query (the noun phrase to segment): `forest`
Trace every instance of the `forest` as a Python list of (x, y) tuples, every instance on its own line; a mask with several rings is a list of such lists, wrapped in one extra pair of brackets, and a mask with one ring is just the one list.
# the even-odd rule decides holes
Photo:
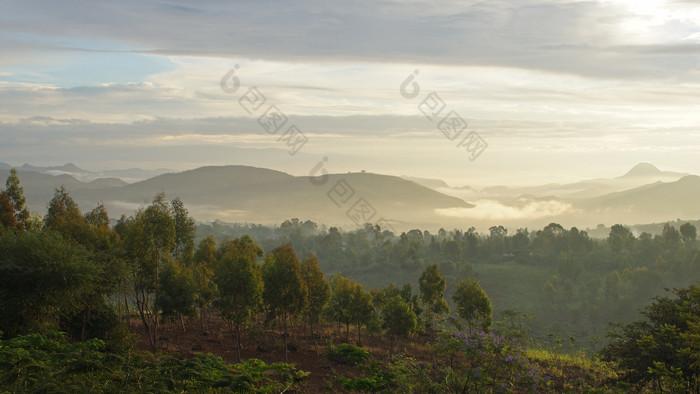
[(350, 231), (292, 218), (277, 226), (194, 222), (181, 199), (158, 194), (131, 215), (112, 220), (102, 204), (82, 212), (65, 188), (57, 189), (43, 216), (28, 211), (19, 177), (12, 169), (0, 197), (0, 392), (92, 391), (96, 392), (143, 391), (304, 392), (700, 392), (700, 253), (695, 225), (666, 223), (660, 234), (635, 234), (622, 223), (611, 226), (607, 239), (592, 238), (584, 231), (552, 223), (538, 230), (491, 227), (486, 235), (472, 228), (430, 231), (417, 229), (397, 234), (372, 223)]

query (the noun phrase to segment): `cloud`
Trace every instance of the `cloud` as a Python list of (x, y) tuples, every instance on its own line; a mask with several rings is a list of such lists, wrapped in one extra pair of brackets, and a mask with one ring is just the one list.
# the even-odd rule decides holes
[(409, 63), (467, 66), (489, 66), (512, 67), (606, 78), (658, 78), (658, 67), (662, 64), (667, 75), (679, 75), (693, 68), (686, 63), (673, 61), (684, 55), (658, 54), (629, 61), (631, 50), (645, 51), (644, 39), (661, 38), (662, 43), (671, 43), (698, 31), (699, 21), (685, 18), (681, 29), (675, 19), (654, 20), (653, 26), (646, 26), (651, 11), (680, 18), (698, 7), (690, 3), (671, 5), (658, 4), (653, 8), (634, 7), (623, 1), (482, 1), (349, 1), (338, 3), (315, 0), (304, 2), (263, 2), (255, 0), (199, 3), (195, 9), (186, 1), (169, 1), (149, 3), (134, 0), (117, 3), (95, 3), (88, 6), (78, 1), (45, 4), (41, 7), (31, 7), (20, 2), (12, 4), (0, 19), (5, 44), (0, 45), (7, 63), (35, 49), (45, 52), (47, 46), (57, 51), (97, 49), (90, 47), (91, 43), (75, 38), (88, 36), (107, 43), (107, 49), (115, 52), (177, 56), (263, 59), (287, 62)]
[(571, 204), (566, 203), (554, 200), (542, 201), (536, 201), (520, 200), (518, 205), (506, 205), (500, 202), (492, 200), (481, 200), (476, 202), (474, 208), (456, 208), (436, 209), (436, 214), (445, 217), (461, 218), (479, 220), (523, 220), (536, 219), (561, 215), (569, 212), (573, 209)]

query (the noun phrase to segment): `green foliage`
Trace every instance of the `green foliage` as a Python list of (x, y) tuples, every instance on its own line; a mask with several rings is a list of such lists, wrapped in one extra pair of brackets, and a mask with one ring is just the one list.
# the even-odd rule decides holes
[(10, 336), (35, 331), (44, 332), (48, 329), (56, 329), (60, 317), (67, 316), (82, 310), (85, 304), (85, 295), (94, 293), (100, 273), (99, 267), (90, 262), (85, 250), (67, 241), (58, 233), (50, 231), (40, 232), (9, 232), (0, 237), (0, 329)]
[(263, 288), (264, 287), (261, 274), (256, 262), (248, 251), (250, 247), (257, 249), (257, 245), (251, 245), (252, 240), (248, 237), (228, 246), (220, 260), (216, 265), (213, 278), (218, 290), (218, 307), (221, 317), (237, 324), (244, 324), (251, 318), (254, 311), (256, 311), (262, 300)]
[(330, 345), (324, 354), (326, 358), (336, 363), (353, 365), (360, 364), (372, 358), (372, 355), (366, 350), (360, 347), (344, 343), (337, 346)]
[(55, 194), (48, 204), (47, 212), (44, 218), (44, 227), (59, 232), (64, 238), (72, 240), (84, 246), (89, 247), (94, 241), (94, 235), (91, 230), (89, 225), (75, 202), (63, 186), (55, 190)]
[(190, 262), (194, 254), (194, 240), (196, 232), (196, 226), (194, 220), (190, 217), (188, 212), (183, 203), (178, 197), (171, 202), (171, 215), (173, 219), (175, 233), (173, 251), (173, 255), (176, 260), (180, 260), (184, 262)]
[(451, 376), (451, 384), (463, 387), (470, 392), (525, 390), (541, 390), (547, 387), (550, 377), (541, 375), (541, 370), (527, 357), (524, 346), (513, 339), (509, 339), (504, 336), (481, 330), (477, 330), (469, 334), (455, 336), (461, 343), (462, 347), (463, 363), (458, 366), (458, 373)]
[(164, 266), (160, 273), (160, 290), (155, 301), (156, 309), (161, 312), (163, 318), (173, 321), (181, 316), (185, 316), (189, 317), (195, 315), (195, 284), (191, 272), (182, 267), (170, 262)]
[(261, 274), (256, 261), (259, 249), (247, 235), (226, 246), (220, 260), (216, 265), (213, 278), (218, 292), (218, 308), (220, 316), (231, 324), (236, 325), (237, 355), (237, 360), (240, 361), (240, 351), (241, 345), (240, 326), (245, 324), (250, 320), (262, 301), (264, 285)]
[(471, 278), (467, 281), (461, 281), (457, 286), (453, 299), (457, 307), (457, 311), (459, 316), (469, 323), (470, 329), (475, 322), (480, 321), (482, 329), (486, 330), (491, 326), (492, 320), (492, 308), (490, 300), (477, 281)]
[(438, 319), (442, 314), (449, 313), (449, 308), (444, 298), (446, 285), (446, 281), (440, 272), (437, 264), (427, 265), (419, 279), (420, 297), (428, 313), (429, 320)]
[(349, 326), (352, 321), (353, 316), (352, 311), (352, 301), (354, 289), (357, 285), (355, 281), (349, 278), (344, 277), (338, 274), (331, 276), (330, 281), (332, 292), (330, 302), (328, 306), (328, 310), (332, 320)]
[(317, 257), (314, 255), (303, 260), (301, 264), (301, 274), (308, 292), (308, 300), (305, 312), (307, 319), (311, 324), (319, 322), (322, 312), (330, 300), (331, 296), (330, 284), (324, 277), (323, 273), (319, 267)]
[(700, 387), (698, 379), (700, 375), (700, 345), (697, 328), (700, 324), (700, 287), (696, 285), (683, 289), (673, 289), (673, 297), (657, 297), (654, 302), (646, 307), (643, 312), (646, 320), (623, 324), (615, 324), (609, 336), (613, 341), (602, 350), (603, 356), (608, 360), (616, 361), (624, 371), (622, 376), (624, 380), (633, 383), (642, 388), (650, 385), (659, 391), (697, 391)]
[(302, 313), (308, 300), (307, 289), (301, 274), (301, 268), (296, 254), (290, 243), (276, 248), (268, 254), (262, 267), (264, 284), (263, 297), (271, 316), (279, 316), (283, 319), (284, 331), (284, 360), (287, 361), (287, 318)]
[(265, 284), (263, 293), (263, 297), (271, 312), (276, 315), (292, 315), (301, 312), (305, 306), (307, 298), (307, 291), (301, 273), (300, 264), (295, 252), (290, 244), (286, 244), (276, 248), (267, 255), (263, 268), (263, 279)]
[(164, 355), (127, 353), (122, 355), (107, 352), (105, 342), (96, 339), (78, 343), (67, 343), (65, 335), (58, 333), (50, 333), (46, 336), (35, 334), (23, 336), (0, 342), (0, 390), (15, 392), (229, 392), (277, 393), (293, 388), (309, 375), (288, 364), (268, 364), (256, 359), (233, 365), (225, 364), (221, 358), (210, 355), (197, 355), (190, 359), (179, 359)]
[(208, 237), (200, 241), (194, 256), (194, 264), (192, 268), (193, 279), (195, 286), (195, 302), (200, 309), (200, 314), (203, 313), (205, 308), (213, 301), (217, 294), (217, 288), (214, 279), (214, 271), (217, 260), (216, 240), (212, 237)]
[(417, 327), (417, 319), (416, 315), (408, 304), (399, 296), (394, 296), (387, 301), (382, 309), (382, 314), (383, 326), (387, 329), (390, 334), (402, 337), (408, 337), (416, 331)]
[[(18, 176), (15, 168), (12, 168), (6, 182), (6, 194), (10, 201), (14, 212), (14, 216), (16, 220), (16, 227), (20, 230), (26, 230), (31, 228), (30, 214), (26, 206), (26, 201), (23, 188), (20, 184), (20, 180)], [(4, 216), (6, 207), (2, 201), (2, 197), (0, 195), (0, 211)]]

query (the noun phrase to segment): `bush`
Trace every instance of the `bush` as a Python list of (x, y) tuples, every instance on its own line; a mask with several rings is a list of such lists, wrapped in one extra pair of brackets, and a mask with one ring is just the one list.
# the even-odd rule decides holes
[(96, 339), (75, 343), (69, 343), (64, 333), (52, 332), (46, 335), (32, 334), (0, 342), (0, 392), (188, 392), (210, 392), (214, 391), (237, 392), (282, 392), (291, 389), (308, 375), (288, 364), (277, 363), (269, 365), (255, 358), (235, 365), (225, 364), (221, 358), (208, 354), (182, 360), (163, 354), (138, 354), (131, 352), (121, 355), (108, 352), (106, 342)]
[(330, 346), (324, 355), (330, 360), (339, 364), (345, 364), (354, 365), (362, 363), (368, 360), (372, 357), (369, 352), (357, 346), (346, 344), (345, 343), (337, 346)]

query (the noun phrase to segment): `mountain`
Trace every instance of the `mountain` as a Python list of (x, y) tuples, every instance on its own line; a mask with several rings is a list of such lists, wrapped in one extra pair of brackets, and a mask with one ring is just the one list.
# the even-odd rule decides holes
[(162, 168), (160, 168), (153, 170), (147, 170), (139, 168), (127, 168), (129, 169), (108, 170), (100, 171), (99, 174), (104, 177), (110, 177), (119, 178), (123, 180), (128, 183), (132, 183), (148, 179), (162, 174), (174, 172), (174, 170)]
[[(102, 179), (91, 182), (83, 182), (67, 175), (52, 176), (31, 171), (19, 171), (30, 208), (44, 214), (46, 204), (50, 199), (55, 188), (63, 184), (82, 209), (86, 211), (100, 202), (104, 203), (112, 217), (132, 214), (136, 208), (151, 201), (157, 193), (164, 192), (167, 199), (181, 198), (192, 215), (199, 220), (245, 221), (259, 223), (276, 223), (295, 217), (312, 220), (329, 225), (353, 226), (353, 217), (362, 224), (366, 221), (376, 222), (382, 219), (399, 228), (436, 223), (435, 210), (447, 208), (469, 208), (473, 206), (460, 199), (445, 195), (411, 181), (399, 177), (368, 173), (330, 174), (324, 184), (318, 185), (317, 180), (306, 176), (297, 177), (275, 170), (243, 166), (212, 166), (176, 173), (164, 174), (139, 182), (127, 184), (115, 179)], [(365, 209), (365, 215), (358, 215), (358, 209)]]
[[(167, 199), (181, 198), (194, 218), (201, 221), (215, 220), (275, 224), (293, 217), (343, 227), (354, 226), (353, 221), (363, 223), (384, 220), (400, 231), (416, 228), (464, 228), (473, 226), (481, 230), (500, 224), (513, 228), (522, 227), (537, 228), (552, 222), (558, 222), (565, 226), (593, 226), (620, 223), (628, 224), (657, 223), (680, 218), (687, 220), (700, 219), (700, 176), (687, 176), (668, 182), (658, 181), (644, 185), (637, 184), (643, 180), (678, 176), (645, 164), (634, 168), (620, 178), (635, 178), (630, 182), (621, 179), (587, 181), (569, 185), (548, 185), (538, 193), (509, 195), (513, 189), (489, 188), (490, 198), (473, 198), (469, 196), (485, 192), (467, 188), (457, 189), (466, 199), (455, 197), (405, 178), (371, 173), (328, 174), (325, 179), (295, 176), (276, 170), (239, 165), (203, 167), (187, 171), (163, 174), (136, 183), (127, 183), (117, 178), (101, 178), (87, 182), (66, 174), (54, 175), (32, 171), (18, 171), (30, 209), (43, 215), (56, 187), (64, 185), (85, 212), (101, 202), (105, 204), (111, 217), (133, 214), (136, 209), (150, 202), (157, 193), (164, 192)], [(637, 186), (587, 197), (574, 197), (565, 193), (557, 195), (557, 190), (572, 190), (584, 187), (600, 191), (606, 190), (605, 180), (617, 187), (628, 183)], [(0, 170), (0, 179), (6, 178), (10, 170)], [(74, 170), (69, 165), (51, 170)]]
[[(99, 171), (92, 171), (84, 169), (72, 163), (67, 163), (60, 166), (36, 166), (26, 163), (19, 167), (16, 167), (18, 171), (33, 172), (52, 175), (68, 175), (78, 180), (85, 182), (89, 182), (104, 178), (118, 178), (123, 181), (129, 183), (137, 182), (143, 180), (166, 173), (173, 172), (173, 170), (160, 168), (155, 170), (147, 170), (136, 168), (123, 169)], [(6, 163), (0, 163), (0, 171), (14, 167)]]
[(669, 220), (677, 218), (692, 219), (700, 218), (700, 204), (698, 204), (698, 196), (700, 196), (700, 176), (690, 175), (673, 182), (659, 182), (624, 191), (585, 200), (575, 205), (590, 213), (601, 213), (610, 217), (631, 216), (637, 219), (636, 223), (643, 223), (661, 220)]
[(663, 178), (667, 178), (667, 180), (675, 180), (691, 174), (666, 171), (660, 171), (657, 167), (650, 163), (640, 163), (636, 165), (625, 174), (615, 179), (626, 179), (653, 178), (657, 180), (662, 180)]
[(654, 176), (663, 175), (662, 171), (657, 168), (657, 167), (650, 163), (639, 163), (631, 169), (624, 175), (618, 178), (624, 178), (646, 176)]
[(551, 197), (573, 199), (587, 199), (638, 187), (656, 182), (671, 182), (691, 174), (666, 171), (662, 171), (650, 163), (639, 163), (623, 175), (612, 179), (600, 178), (587, 180), (566, 184), (560, 184), (554, 183), (542, 185), (513, 188), (502, 186), (489, 187), (480, 191), (479, 198), (494, 198), (498, 199), (519, 197), (525, 195), (540, 197)]
[(409, 180), (424, 186), (436, 190), (440, 188), (449, 188), (449, 185), (444, 181), (440, 179), (414, 177), (402, 175), (401, 177), (405, 179)]

